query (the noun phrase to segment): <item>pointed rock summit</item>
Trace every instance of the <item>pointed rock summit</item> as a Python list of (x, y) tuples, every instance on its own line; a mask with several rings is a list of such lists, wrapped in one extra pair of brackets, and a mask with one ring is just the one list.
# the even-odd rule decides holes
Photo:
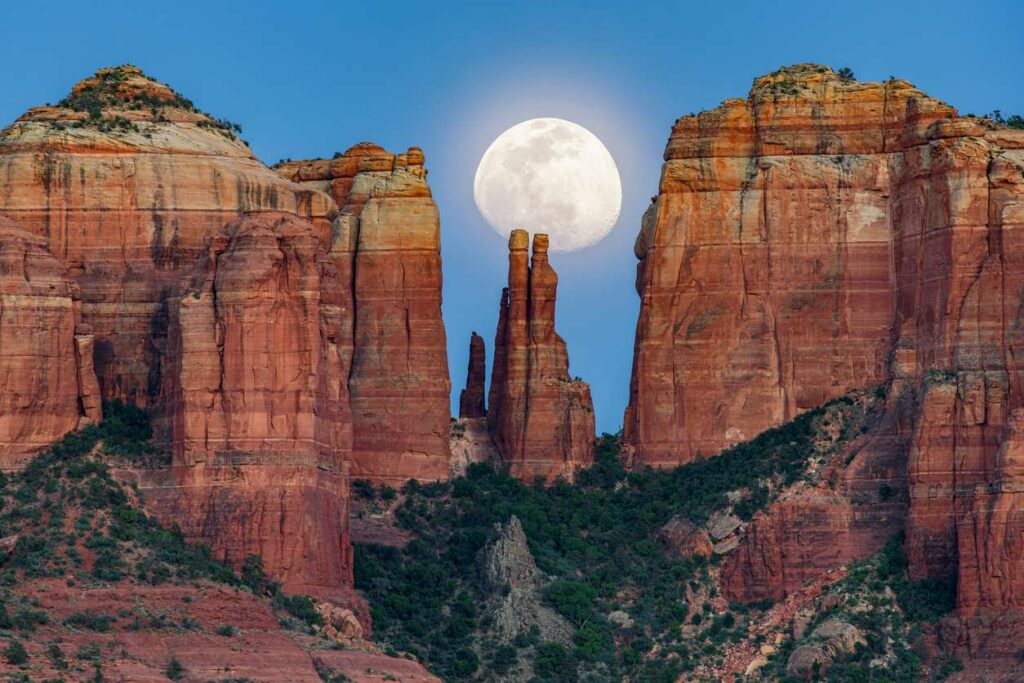
[(494, 635), (502, 642), (509, 642), (535, 628), (539, 631), (540, 640), (570, 644), (574, 628), (565, 618), (544, 603), (542, 591), (548, 579), (540, 572), (529, 549), (528, 540), (518, 518), (513, 515), (506, 524), (494, 524), (495, 540), (482, 550), (478, 559), (484, 585), (490, 594), (484, 609), (490, 618)]
[(494, 349), (494, 360), (487, 412), (489, 430), (503, 460), (509, 464), (513, 475), (528, 481), (538, 477), (550, 481), (559, 476), (572, 480), (577, 469), (593, 462), (595, 423), (589, 386), (581, 380), (571, 378), (568, 372), (569, 363), (566, 342), (555, 332), (555, 312), (557, 277), (548, 260), (548, 235), (534, 235), (532, 261), (528, 252), (529, 236), (525, 230), (514, 230), (510, 236), (508, 287), (503, 290)]
[(486, 361), (485, 344), (483, 338), (474, 331), (471, 336), (469, 361), (467, 375), (466, 386), (460, 394), (460, 417), (466, 419), (481, 418), (486, 415), (485, 404), (485, 367)]

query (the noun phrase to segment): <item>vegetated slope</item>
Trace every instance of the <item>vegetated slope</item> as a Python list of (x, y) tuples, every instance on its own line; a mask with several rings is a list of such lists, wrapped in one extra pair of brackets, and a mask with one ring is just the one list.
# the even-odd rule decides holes
[(116, 480), (111, 466), (122, 460), (153, 456), (148, 415), (133, 407), (108, 402), (104, 422), (70, 435), (33, 459), (25, 472), (0, 479), (0, 668), (12, 680), (162, 681), (166, 679), (292, 681), (351, 680), (339, 677), (344, 673), (358, 680), (380, 680), (389, 671), (408, 680), (434, 680), (415, 662), (388, 659), (361, 643), (358, 623), (347, 614), (304, 596), (286, 595), (263, 573), (261, 559), (252, 555), (240, 575), (216, 560), (207, 547), (187, 544), (177, 527), (164, 528), (144, 511), (138, 492)]
[[(959, 661), (948, 657), (934, 656), (934, 622), (953, 610), (955, 603), (955, 584), (946, 580), (909, 581), (906, 577), (906, 559), (903, 554), (903, 534), (897, 534), (874, 558), (852, 564), (843, 579), (825, 588), (812, 606), (799, 616), (799, 627), (788, 631), (778, 643), (776, 655), (758, 672), (762, 680), (804, 681), (810, 673), (815, 679), (839, 683), (876, 680), (901, 681), (919, 681), (928, 673), (927, 680), (940, 680), (963, 667)], [(842, 644), (828, 643), (828, 627), (822, 624), (839, 625), (853, 636), (850, 651), (843, 651)], [(926, 671), (925, 659), (934, 659)]]
[[(872, 425), (883, 405), (881, 393), (857, 393), (837, 400), (712, 458), (669, 470), (625, 471), (618, 457), (619, 437), (605, 434), (598, 442), (596, 464), (580, 473), (574, 485), (530, 486), (485, 465), (472, 465), (466, 476), (441, 485), (409, 485), (393, 504), (397, 524), (414, 534), (404, 547), (356, 544), (356, 583), (371, 602), (376, 638), (387, 646), (414, 653), (446, 680), (524, 680), (547, 681), (612, 680), (674, 681), (681, 675), (696, 679), (713, 677), (739, 643), (771, 644), (764, 671), (784, 676), (789, 654), (797, 645), (782, 638), (791, 623), (766, 621), (771, 602), (747, 606), (729, 605), (717, 591), (718, 551), (729, 552), (728, 533), (710, 558), (669, 556), (657, 533), (671, 519), (713, 529), (731, 514), (745, 521), (799, 480), (814, 482), (826, 461), (843, 457), (843, 446)], [(501, 639), (488, 606), (495, 601), (482, 576), (492, 540), (513, 515), (520, 520), (538, 568), (546, 575), (542, 598), (574, 626), (569, 644), (542, 641), (537, 630), (526, 627), (513, 639)], [(926, 613), (905, 613), (898, 630), (882, 625), (866, 642), (877, 651), (880, 638), (886, 653), (872, 671), (891, 680), (911, 680), (923, 671), (921, 657), (903, 644), (916, 632), (908, 624), (929, 620), (952, 607), (949, 590), (938, 586), (940, 609)], [(889, 572), (854, 573), (849, 581), (875, 588), (887, 584), (899, 597), (922, 587), (906, 582), (902, 566)], [(866, 666), (868, 649), (836, 658), (851, 666)], [(888, 546), (887, 557), (899, 555), (899, 545)], [(858, 627), (870, 632), (873, 624), (858, 622)], [(353, 487), (367, 496), (365, 485)]]

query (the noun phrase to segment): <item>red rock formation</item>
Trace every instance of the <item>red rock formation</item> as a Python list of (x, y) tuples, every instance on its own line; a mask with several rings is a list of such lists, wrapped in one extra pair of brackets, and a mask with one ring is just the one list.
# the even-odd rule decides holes
[[(872, 393), (852, 392), (852, 402), (832, 404), (818, 420), (818, 457), (828, 457), (824, 467), (811, 485), (802, 481), (782, 492), (776, 502), (752, 518), (737, 548), (726, 556), (721, 573), (721, 590), (728, 600), (742, 602), (769, 599), (777, 601), (844, 564), (874, 554), (903, 527), (906, 517), (906, 455), (909, 437), (902, 433), (901, 420), (912, 406), (908, 401), (886, 403)], [(856, 435), (850, 442), (838, 441), (845, 434)], [(822, 429), (831, 439), (822, 437)]]
[(573, 380), (568, 373), (568, 356), (565, 341), (556, 333), (554, 325), (557, 276), (549, 264), (547, 255), (548, 239), (543, 233), (534, 236), (532, 262), (528, 263), (528, 233), (514, 229), (509, 240), (509, 285), (503, 292), (494, 349), (494, 360), (487, 412), (489, 430), (501, 456), (510, 466), (513, 475), (529, 481), (537, 477), (550, 481), (559, 476), (572, 480), (576, 469), (593, 462), (595, 424), (589, 386), (581, 380)]
[(347, 458), (352, 446), (347, 386), (341, 354), (344, 287), (328, 254), (319, 243), (313, 226), (291, 215), (263, 213), (233, 221), (211, 243), (208, 254), (168, 304), (170, 327), (162, 401), (168, 412), (162, 436), (172, 442), (173, 467), (145, 473), (141, 483), (148, 501), (162, 519), (175, 519), (189, 538), (210, 544), (216, 555), (238, 567), (253, 552), (262, 556), (266, 567), (292, 590), (325, 594), (352, 586), (352, 565), (349, 541)]
[(899, 80), (868, 84), (844, 80), (827, 68), (801, 64), (756, 80), (748, 100), (729, 100), (716, 110), (677, 121), (667, 148), (659, 195), (646, 216), (637, 245), (641, 307), (626, 435), (641, 462), (669, 465), (709, 454), (851, 388), (886, 382), (890, 388), (886, 424), (874, 432), (880, 446), (858, 454), (835, 491), (849, 501), (823, 507), (807, 496), (778, 505), (752, 527), (747, 545), (723, 571), (736, 593), (778, 595), (834, 561), (785, 552), (786, 542), (812, 538), (854, 551), (838, 553), (835, 562), (871, 553), (878, 534), (848, 541), (848, 522), (872, 518), (873, 488), (908, 477), (907, 551), (913, 578), (948, 575), (958, 567), (960, 629), (946, 628), (946, 638), (975, 654), (1006, 654), (1013, 637), (1020, 638), (1024, 600), (1015, 580), (1023, 574), (1016, 539), (1024, 524), (1012, 511), (1020, 476), (1012, 464), (1016, 434), (1011, 417), (1024, 403), (1016, 355), (1024, 269), (1017, 235), (1024, 220), (1024, 134), (966, 117)]
[[(262, 553), (268, 569), (295, 589), (311, 585), (324, 594), (351, 586), (346, 468), (384, 479), (437, 478), (447, 476), (449, 389), (440, 301), (439, 228), (419, 149), (397, 156), (360, 144), (342, 159), (335, 184), (295, 183), (261, 165), (231, 125), (207, 116), (171, 89), (131, 67), (117, 67), (80, 82), (59, 106), (34, 108), (0, 133), (0, 204), (61, 261), (74, 279), (57, 287), (80, 287), (83, 324), (75, 337), (71, 297), (57, 290), (51, 329), (39, 326), (39, 318), (6, 318), (2, 329), (32, 340), (33, 370), (7, 385), (18, 408), (3, 412), (0, 429), (26, 449), (46, 444), (77, 424), (78, 410), (98, 418), (101, 397), (126, 399), (154, 409), (158, 441), (173, 448), (173, 465), (136, 473), (164, 521), (179, 523), (190, 537), (211, 543), (219, 555), (238, 565), (250, 551)], [(229, 225), (225, 224), (248, 212), (272, 212)], [(47, 359), (67, 337), (58, 362)], [(34, 385), (32, 399), (19, 383)], [(358, 427), (353, 456), (353, 421)]]
[(80, 300), (78, 287), (63, 267), (47, 250), (43, 239), (25, 232), (9, 219), (0, 215), (0, 470), (21, 469), (34, 453), (88, 421), (99, 421), (103, 416), (93, 367), (93, 337), (80, 319)]
[(167, 86), (150, 79), (133, 66), (105, 69), (78, 84), (59, 106), (33, 108), (0, 133), (0, 209), (29, 232), (44, 237), (51, 253), (65, 266), (81, 288), (83, 321), (95, 331), (96, 371), (104, 397), (128, 399), (146, 407), (159, 394), (166, 323), (163, 302), (184, 274), (205, 251), (209, 238), (243, 211), (281, 210), (311, 219), (325, 247), (331, 235), (330, 219), (336, 208), (328, 197), (286, 181), (259, 162), (231, 128), (201, 112)]
[(369, 143), (361, 143), (334, 159), (290, 162), (275, 167), (279, 174), (306, 187), (328, 192), (342, 209), (334, 227), (330, 251), (343, 282), (351, 282), (351, 371), (349, 377), (353, 425), (352, 476), (395, 484), (411, 478), (426, 480), (447, 478), (449, 457), (450, 386), (444, 325), (441, 316), (441, 274), (439, 214), (426, 180), (422, 150), (414, 147), (397, 156)]
[[(714, 453), (854, 388), (882, 382), (891, 342), (894, 303), (887, 201), (890, 174), (888, 150), (899, 142), (910, 101), (924, 96), (902, 80), (879, 84), (846, 83), (828, 69), (804, 65), (757, 79), (747, 100), (730, 99), (715, 110), (678, 119), (668, 142), (658, 197), (645, 216), (635, 249), (640, 262), (637, 285), (641, 300), (630, 402), (624, 426), (627, 441), (635, 445), (639, 460), (654, 465), (675, 465)], [(929, 99), (914, 119), (923, 125), (947, 115), (951, 110)]]
[(663, 547), (667, 556), (679, 558), (702, 557), (706, 558), (711, 556), (713, 552), (713, 544), (711, 538), (706, 531), (681, 517), (673, 517), (657, 533), (656, 538)]
[(469, 419), (486, 417), (485, 402), (485, 372), (486, 358), (484, 340), (474, 331), (471, 336), (469, 362), (468, 367), (466, 385), (460, 395), (460, 418)]

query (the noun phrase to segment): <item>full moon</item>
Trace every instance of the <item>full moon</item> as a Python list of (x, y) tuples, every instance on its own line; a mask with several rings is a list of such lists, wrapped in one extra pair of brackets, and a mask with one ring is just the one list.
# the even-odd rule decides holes
[(522, 122), (506, 130), (491, 144), (480, 161), (474, 180), (474, 199), (485, 219), (498, 233), (507, 236), (516, 228), (549, 234), (552, 251), (573, 251), (595, 244), (605, 237), (615, 224), (620, 212), (622, 195), (620, 179), (615, 162), (605, 146), (593, 133), (577, 124), (559, 118), (537, 118)]

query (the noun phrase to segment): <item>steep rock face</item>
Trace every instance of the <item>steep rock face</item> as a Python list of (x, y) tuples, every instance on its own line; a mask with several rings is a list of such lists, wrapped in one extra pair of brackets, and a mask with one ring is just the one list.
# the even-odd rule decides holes
[(175, 461), (190, 466), (207, 461), (214, 452), (261, 451), (301, 452), (331, 458), (331, 470), (347, 459), (351, 440), (347, 387), (339, 349), (344, 329), (342, 321), (343, 286), (327, 253), (318, 243), (312, 225), (287, 214), (261, 213), (230, 222), (211, 242), (207, 256), (168, 302), (170, 325), (164, 404), (172, 411), (170, 433)]
[(486, 358), (484, 339), (474, 331), (471, 336), (469, 361), (467, 373), (466, 385), (460, 395), (460, 418), (471, 419), (485, 417), (485, 372)]
[(274, 168), (279, 174), (303, 186), (329, 193), (342, 209), (335, 223), (330, 252), (343, 282), (351, 283), (352, 311), (349, 336), (352, 340), (349, 383), (353, 424), (352, 476), (394, 483), (412, 478), (427, 480), (446, 478), (450, 455), (448, 447), (450, 381), (447, 363), (445, 330), (441, 316), (441, 272), (439, 214), (427, 184), (422, 151), (416, 147), (396, 156), (370, 143), (362, 143), (333, 159), (282, 163)]
[(348, 531), (348, 457), (351, 447), (351, 426), (342, 352), (343, 284), (311, 224), (288, 214), (258, 213), (230, 223), (211, 242), (208, 254), (168, 302), (169, 336), (162, 402), (167, 411), (157, 438), (171, 444), (172, 467), (148, 471), (141, 482), (150, 504), (162, 518), (176, 520), (189, 537), (209, 544), (217, 555), (238, 567), (250, 553), (261, 554), (268, 570), (292, 589), (323, 594), (352, 585), (352, 567)]
[(85, 421), (100, 421), (102, 410), (93, 363), (93, 337), (80, 318), (81, 301), (78, 287), (61, 264), (46, 250), (45, 240), (23, 230), (11, 220), (0, 214), (0, 469), (11, 470), (24, 468), (33, 453), (79, 427)]
[(826, 68), (803, 65), (757, 79), (747, 100), (727, 100), (718, 109), (678, 119), (668, 142), (658, 197), (645, 215), (636, 248), (639, 264), (637, 286), (641, 299), (630, 401), (623, 429), (641, 461), (654, 465), (675, 465), (709, 455), (855, 388), (882, 382), (892, 339), (894, 296), (890, 210), (893, 151), (901, 148), (900, 138), (953, 113), (900, 80), (879, 84), (847, 83)]
[(66, 267), (81, 289), (82, 319), (95, 333), (96, 371), (104, 397), (130, 400), (146, 407), (160, 392), (166, 323), (165, 298), (201, 254), (211, 236), (244, 211), (281, 210), (311, 219), (325, 247), (329, 242), (334, 204), (327, 196), (286, 181), (259, 162), (230, 125), (206, 115), (167, 86), (149, 78), (132, 66), (104, 69), (76, 85), (67, 98), (54, 107), (34, 107), (0, 133), (0, 210), (29, 232), (45, 238), (48, 249)]
[(542, 234), (534, 235), (532, 263), (528, 255), (529, 237), (524, 230), (513, 230), (509, 243), (509, 285), (503, 292), (495, 341), (493, 367), (487, 414), (489, 431), (503, 460), (509, 464), (513, 475), (529, 481), (539, 476), (549, 481), (560, 475), (572, 480), (575, 470), (593, 462), (595, 423), (589, 386), (581, 380), (573, 380), (568, 374), (568, 356), (565, 341), (556, 333), (554, 325), (557, 276), (547, 260), (548, 238)]
[(826, 458), (819, 472), (805, 471), (805, 480), (781, 492), (775, 503), (753, 516), (735, 550), (726, 556), (721, 573), (721, 592), (731, 601), (780, 600), (843, 564), (872, 555), (905, 526), (907, 509), (907, 451), (910, 437), (904, 433), (914, 403), (905, 399), (888, 401), (872, 392), (851, 392), (849, 399), (827, 410), (819, 420), (816, 440), (818, 456)]
[(450, 473), (452, 477), (464, 476), (467, 472), (469, 465), (476, 463), (486, 463), (497, 466), (501, 461), (501, 457), (496, 448), (488, 430), (486, 417), (453, 420), (451, 428), (450, 447), (452, 455), (450, 463)]
[[(1022, 300), (1020, 227), (1024, 220), (1024, 134), (966, 117), (903, 82), (863, 83), (845, 80), (825, 67), (800, 65), (757, 79), (747, 100), (729, 100), (716, 110), (677, 120), (667, 147), (659, 194), (645, 218), (637, 244), (641, 309), (626, 434), (640, 461), (657, 465), (684, 463), (746, 437), (851, 388), (886, 383), (889, 388), (887, 423), (873, 432), (880, 446), (857, 455), (841, 477), (864, 495), (821, 517), (822, 543), (831, 538), (855, 551), (835, 557), (836, 563), (872, 552), (876, 541), (845, 543), (847, 523), (829, 532), (837, 519), (871, 517), (871, 489), (907, 479), (896, 493), (909, 496), (906, 545), (912, 578), (958, 575), (958, 620), (943, 631), (949, 642), (974, 654), (1007, 654), (1022, 631), (1019, 539), (1024, 521), (1012, 510), (1019, 505), (1015, 415), (1024, 403), (1017, 357)], [(732, 564), (734, 590), (771, 596), (791, 589), (791, 582), (776, 578), (822, 564), (795, 554), (778, 563), (786, 539), (810, 538), (797, 529), (820, 515), (790, 512), (817, 503), (807, 496), (771, 508)]]

